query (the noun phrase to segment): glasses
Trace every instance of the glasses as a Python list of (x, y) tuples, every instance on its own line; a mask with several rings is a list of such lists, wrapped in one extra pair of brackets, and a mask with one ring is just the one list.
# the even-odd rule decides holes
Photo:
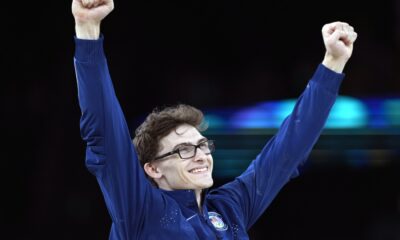
[(158, 160), (174, 154), (178, 154), (181, 159), (189, 159), (195, 156), (198, 148), (202, 150), (203, 153), (207, 155), (212, 153), (215, 149), (214, 141), (212, 140), (208, 140), (200, 143), (196, 145), (188, 144), (183, 145), (179, 146), (176, 150), (171, 151), (164, 154), (155, 158), (154, 160)]

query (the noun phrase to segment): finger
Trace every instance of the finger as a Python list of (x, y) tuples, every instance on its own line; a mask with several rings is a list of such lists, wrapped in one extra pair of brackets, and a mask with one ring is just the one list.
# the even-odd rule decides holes
[(94, 7), (96, 0), (82, 0), (82, 5), (86, 8), (90, 8)]
[(345, 27), (344, 25), (344, 31), (348, 33), (350, 35), (352, 35), (354, 32), (353, 26), (352, 28), (350, 25), (346, 25)]
[(336, 30), (340, 30), (345, 31), (349, 26), (349, 24), (345, 22), (336, 21), (338, 22), (334, 22), (326, 24), (325, 24), (322, 30), (324, 38), (325, 37), (329, 37), (329, 35), (333, 34)]
[(322, 33), (324, 36), (328, 36), (332, 34), (336, 29), (336, 24), (334, 23), (328, 23), (330, 24), (325, 24), (322, 29)]
[(96, 7), (102, 5), (103, 4), (103, 0), (93, 0), (93, 4), (92, 7)]
[(354, 28), (350, 25), (345, 25), (344, 27), (344, 31), (348, 34), (348, 38), (351, 43), (352, 43), (356, 40), (357, 36), (357, 34), (354, 30)]
[(82, 0), (81, 2), (83, 7), (88, 8), (90, 8), (90, 0)]
[(325, 40), (331, 39), (332, 37), (331, 35), (335, 33), (335, 31), (337, 31), (336, 27), (338, 27), (334, 24), (328, 24), (324, 25), (324, 26), (322, 30), (322, 35)]
[(339, 41), (341, 41), (347, 46), (351, 45), (354, 41), (352, 40), (354, 39), (353, 34), (349, 34), (348, 32), (343, 32), (340, 34)]
[(93, 8), (95, 3), (95, 1), (93, 0), (88, 0), (89, 4), (88, 6), (89, 8)]
[(358, 34), (355, 32), (350, 32), (348, 35), (349, 41), (352, 43), (354, 43), (357, 38)]
[(329, 45), (330, 44), (335, 44), (341, 42), (348, 46), (352, 43), (350, 39), (349, 38), (349, 34), (342, 30), (339, 29), (335, 30), (333, 34), (327, 39)]
[(343, 22), (339, 21), (340, 22), (336, 22), (337, 25), (344, 29), (349, 26), (350, 26), (347, 22)]
[(340, 30), (341, 29), (336, 29), (331, 35), (329, 38), (329, 41), (335, 42), (339, 40), (339, 39), (344, 37), (344, 31)]
[(354, 28), (350, 25), (349, 24), (346, 28), (346, 30), (350, 32), (354, 32)]

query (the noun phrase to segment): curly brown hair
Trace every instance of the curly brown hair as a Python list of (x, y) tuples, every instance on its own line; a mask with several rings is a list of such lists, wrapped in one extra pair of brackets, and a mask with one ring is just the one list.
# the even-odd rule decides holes
[(192, 106), (184, 104), (178, 104), (178, 105), (167, 107), (160, 109), (156, 108), (149, 114), (145, 120), (136, 130), (133, 142), (142, 166), (153, 160), (160, 149), (160, 140), (174, 130), (180, 125), (184, 124), (188, 124), (203, 132), (207, 127), (204, 121), (204, 114), (198, 109)]

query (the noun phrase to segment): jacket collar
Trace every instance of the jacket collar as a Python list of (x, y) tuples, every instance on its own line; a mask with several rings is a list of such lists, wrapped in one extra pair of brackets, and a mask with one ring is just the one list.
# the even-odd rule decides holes
[[(198, 212), (198, 207), (196, 199), (196, 195), (194, 190), (175, 190), (171, 191), (163, 190), (161, 188), (161, 191), (172, 198), (181, 206), (192, 209), (194, 211)], [(203, 213), (207, 212), (206, 205), (206, 196), (208, 192), (208, 189), (204, 189), (201, 194), (202, 200), (202, 207)]]

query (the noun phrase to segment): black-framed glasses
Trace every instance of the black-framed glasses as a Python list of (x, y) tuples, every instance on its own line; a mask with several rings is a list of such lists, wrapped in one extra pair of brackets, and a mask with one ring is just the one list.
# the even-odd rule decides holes
[(153, 160), (158, 160), (174, 154), (178, 154), (181, 159), (189, 159), (195, 156), (198, 148), (202, 150), (204, 154), (211, 154), (215, 149), (214, 140), (207, 140), (195, 145), (189, 144), (185, 144), (180, 146), (176, 149), (172, 151), (168, 152), (157, 157)]

